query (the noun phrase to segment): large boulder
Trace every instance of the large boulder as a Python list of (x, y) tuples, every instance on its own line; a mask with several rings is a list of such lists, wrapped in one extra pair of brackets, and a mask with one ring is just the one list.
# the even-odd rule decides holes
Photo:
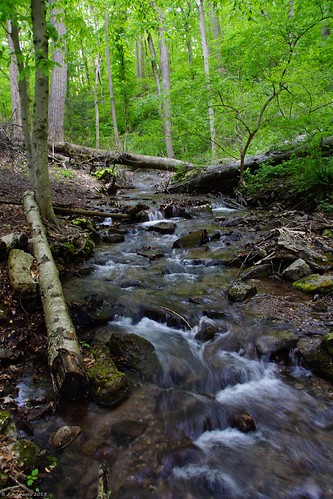
[(136, 373), (142, 378), (149, 381), (153, 381), (155, 377), (160, 371), (160, 365), (154, 346), (149, 341), (142, 337), (135, 334), (131, 334), (118, 332), (113, 332), (107, 344), (111, 353), (115, 360), (120, 359), (127, 369)]

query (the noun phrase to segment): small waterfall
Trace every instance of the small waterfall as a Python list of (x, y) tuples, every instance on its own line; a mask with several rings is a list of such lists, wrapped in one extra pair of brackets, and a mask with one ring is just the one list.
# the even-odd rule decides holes
[(151, 221), (156, 221), (163, 220), (164, 218), (163, 213), (158, 210), (153, 210), (148, 213), (148, 220)]

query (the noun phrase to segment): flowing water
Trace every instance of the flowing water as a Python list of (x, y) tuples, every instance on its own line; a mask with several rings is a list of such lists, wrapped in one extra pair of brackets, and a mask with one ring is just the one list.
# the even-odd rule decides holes
[[(226, 297), (225, 291), (238, 272), (222, 265), (219, 255), (231, 252), (224, 238), (210, 243), (208, 252), (203, 248), (192, 250), (172, 249), (173, 242), (188, 231), (209, 226), (211, 232), (216, 213), (229, 212), (216, 202), (213, 212), (204, 212), (191, 219), (173, 218), (178, 227), (173, 235), (162, 235), (148, 229), (164, 216), (153, 206), (147, 222), (128, 227), (124, 242), (114, 245), (99, 245), (90, 263), (93, 267), (93, 273), (69, 280), (64, 288), (67, 298), (73, 301), (96, 295), (114, 307), (114, 313), (109, 322), (90, 331), (91, 340), (107, 341), (113, 331), (139, 335), (150, 341), (155, 347), (161, 366), (153, 381), (139, 383), (124, 402), (116, 408), (104, 408), (85, 401), (62, 405), (53, 419), (39, 423), (39, 443), (43, 444), (45, 435), (65, 424), (82, 426), (82, 433), (69, 447), (58, 452), (59, 466), (41, 488), (57, 498), (95, 498), (99, 465), (103, 462), (109, 470), (110, 487), (114, 498), (310, 498), (333, 498), (333, 412), (331, 402), (306, 390), (306, 381), (313, 375), (299, 366), (292, 366), (288, 377), (281, 374), (277, 365), (257, 356), (253, 347), (254, 339), (261, 334), (268, 334), (273, 325), (269, 320), (245, 315), (241, 305), (231, 305)], [(244, 434), (233, 422), (245, 411), (253, 417), (257, 429)], [(196, 334), (207, 320), (213, 325), (217, 333), (213, 340), (203, 343), (195, 339)], [(153, 260), (139, 254), (146, 248), (162, 250), (164, 257)], [(152, 308), (171, 312), (165, 315), (166, 320), (158, 320), (149, 313)], [(130, 195), (129, 202), (146, 195), (137, 190)], [(125, 422), (134, 432), (120, 431)]]

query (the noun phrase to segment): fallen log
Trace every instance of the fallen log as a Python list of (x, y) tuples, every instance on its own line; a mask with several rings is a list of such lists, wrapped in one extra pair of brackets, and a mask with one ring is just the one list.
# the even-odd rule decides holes
[[(235, 160), (221, 164), (208, 166), (189, 174), (185, 180), (171, 184), (168, 188), (168, 192), (207, 193), (220, 193), (228, 195), (232, 194), (234, 189), (238, 186), (240, 177), (240, 160)], [(255, 172), (264, 163), (268, 163), (273, 166), (280, 164), (284, 161), (289, 160), (293, 157), (302, 157), (309, 154), (309, 148), (308, 144), (303, 144), (284, 151), (271, 151), (253, 156), (246, 157), (244, 162), (245, 169), (249, 169), (251, 173)], [(332, 154), (333, 150), (333, 137), (328, 137), (322, 140), (321, 149), (323, 154)]]
[(26, 247), (28, 243), (28, 237), (26, 233), (22, 232), (18, 233), (14, 232), (3, 236), (0, 240), (0, 260), (6, 258), (11, 250), (16, 248), (21, 249)]
[(88, 377), (83, 362), (75, 330), (64, 297), (57, 269), (50, 250), (37, 204), (32, 191), (26, 191), (23, 197), (23, 203), (27, 221), (31, 225), (32, 233), (33, 252), (39, 269), (39, 285), (48, 337), (48, 360), (54, 389), (57, 394), (65, 398), (76, 399), (86, 396), (88, 389)]
[(54, 211), (56, 214), (60, 214), (67, 215), (76, 214), (86, 216), (93, 216), (107, 218), (122, 219), (126, 219), (131, 217), (127, 214), (121, 213), (103, 212), (99, 211), (89, 210), (74, 208), (67, 208), (54, 206)]
[(56, 152), (71, 158), (86, 159), (92, 159), (99, 160), (108, 166), (113, 164), (124, 165), (134, 168), (146, 168), (173, 171), (179, 168), (186, 168), (193, 167), (192, 164), (179, 160), (171, 158), (151, 156), (121, 152), (117, 152), (81, 146), (65, 142), (61, 142), (52, 144), (52, 150)]

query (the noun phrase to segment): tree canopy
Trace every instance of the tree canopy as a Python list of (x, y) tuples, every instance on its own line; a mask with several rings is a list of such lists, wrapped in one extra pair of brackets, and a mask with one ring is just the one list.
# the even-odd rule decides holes
[[(333, 6), (330, 0), (276, 0), (272, 2), (257, 0), (236, 0), (212, 1), (182, 0), (126, 1), (54, 0), (48, 3), (48, 32), (50, 43), (50, 58), (43, 71), (51, 73), (53, 68), (61, 63), (52, 61), (52, 52), (65, 46), (65, 61), (68, 66), (67, 92), (65, 106), (65, 140), (94, 147), (98, 130), (100, 147), (158, 156), (167, 154), (163, 106), (167, 100), (174, 157), (195, 162), (209, 162), (212, 158), (211, 129), (213, 116), (215, 131), (214, 139), (216, 159), (237, 158), (305, 137), (332, 133), (333, 79)], [(8, 19), (16, 19), (19, 27), (25, 74), (28, 78), (28, 92), (32, 94), (34, 74), (31, 18), (27, 15), (30, 5), (26, 0), (19, 0), (14, 4), (8, 0), (2, 3), (1, 26), (0, 121), (10, 123), (12, 116), (9, 71), (10, 52), (6, 32)], [(168, 54), (169, 84), (159, 93), (157, 75), (164, 80), (161, 34)], [(198, 4), (203, 6), (206, 39), (208, 46), (208, 61), (204, 61)], [(106, 52), (108, 46), (117, 124), (117, 134), (110, 104), (110, 90)], [(66, 28), (60, 37), (51, 20), (55, 11)], [(155, 49), (155, 56), (149, 48), (149, 37)]]

